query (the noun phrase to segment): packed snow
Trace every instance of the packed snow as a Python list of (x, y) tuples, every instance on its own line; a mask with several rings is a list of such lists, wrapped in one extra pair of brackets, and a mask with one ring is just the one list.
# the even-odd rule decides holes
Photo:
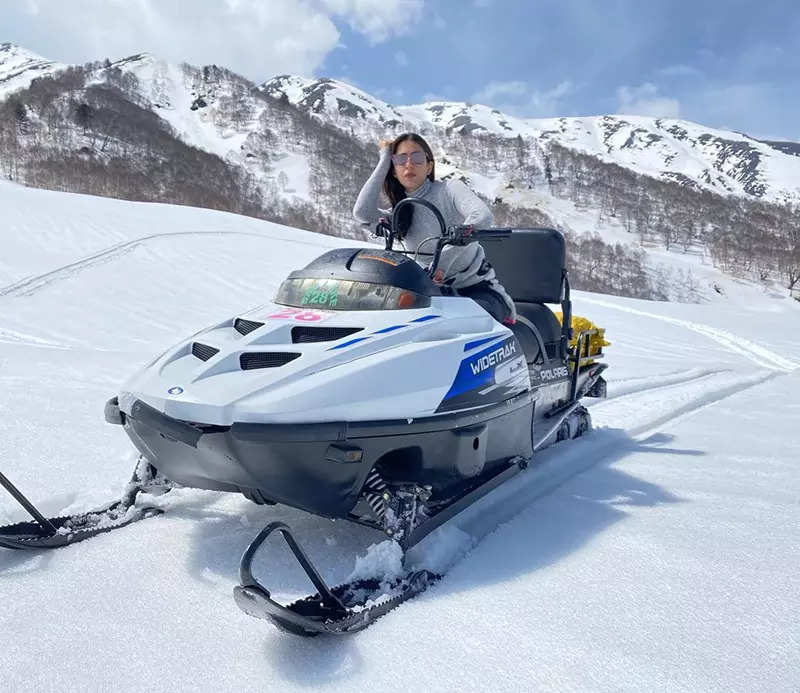
[[(355, 636), (300, 639), (241, 613), (232, 600), (241, 552), (264, 524), (285, 520), (332, 584), (354, 575), (397, 574), (397, 549), (368, 528), (318, 518), (288, 508), (257, 506), (238, 496), (182, 488), (148, 500), (165, 514), (54, 552), (0, 552), (0, 668), (3, 691), (138, 691), (385, 690), (797, 691), (800, 687), (800, 473), (800, 397), (800, 302), (742, 284), (712, 304), (656, 303), (574, 291), (574, 311), (607, 329), (608, 399), (590, 401), (595, 430), (583, 438), (538, 452), (530, 468), (461, 514), (409, 552), (408, 563), (447, 573), (440, 582)], [(183, 337), (271, 298), (283, 276), (326, 250), (353, 242), (212, 211), (49, 192), (0, 183), (4, 220), (0, 235), (0, 469), (48, 515), (87, 511), (120, 495), (137, 459), (123, 431), (103, 422), (103, 405), (129, 375)], [(278, 543), (256, 561), (255, 570), (283, 602), (312, 590), (289, 554)], [(11, 497), (0, 493), (0, 525), (26, 518)]]

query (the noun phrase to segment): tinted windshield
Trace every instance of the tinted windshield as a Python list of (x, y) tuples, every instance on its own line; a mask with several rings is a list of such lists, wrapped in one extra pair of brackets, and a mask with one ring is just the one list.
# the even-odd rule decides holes
[(294, 307), (304, 307), (343, 311), (412, 309), (430, 307), (430, 298), (409, 290), (386, 285), (340, 279), (292, 278), (283, 282), (275, 299), (276, 303)]

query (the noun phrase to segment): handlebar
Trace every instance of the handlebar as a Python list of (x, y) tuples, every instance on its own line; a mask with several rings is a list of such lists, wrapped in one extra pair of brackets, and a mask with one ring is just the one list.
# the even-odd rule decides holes
[(432, 278), (437, 269), (443, 248), (448, 245), (463, 246), (478, 240), (501, 240), (507, 238), (511, 235), (511, 228), (503, 228), (476, 229), (473, 225), (453, 225), (448, 228), (440, 211), (435, 205), (423, 199), (408, 197), (395, 204), (390, 221), (382, 217), (378, 222), (375, 229), (376, 236), (385, 238), (385, 250), (392, 250), (395, 238), (400, 238), (399, 231), (396, 226), (399, 210), (406, 205), (420, 205), (430, 210), (436, 218), (440, 226), (441, 234), (437, 241), (431, 264), (428, 269), (429, 274)]

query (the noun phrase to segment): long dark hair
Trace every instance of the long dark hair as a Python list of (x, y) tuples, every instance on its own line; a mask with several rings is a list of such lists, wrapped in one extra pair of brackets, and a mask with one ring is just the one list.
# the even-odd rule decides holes
[[(414, 142), (420, 146), (425, 154), (427, 159), (432, 165), (431, 170), (427, 177), (431, 181), (435, 181), (435, 162), (432, 151), (426, 140), (416, 133), (404, 133), (395, 138), (391, 147), (392, 156), (396, 153), (398, 146), (403, 142), (409, 140)], [(384, 180), (382, 189), (389, 201), (392, 208), (401, 200), (407, 197), (406, 191), (394, 174), (394, 164), (392, 164)], [(400, 212), (400, 216), (396, 222), (399, 230), (403, 233), (407, 231), (413, 221), (413, 206), (405, 206)]]

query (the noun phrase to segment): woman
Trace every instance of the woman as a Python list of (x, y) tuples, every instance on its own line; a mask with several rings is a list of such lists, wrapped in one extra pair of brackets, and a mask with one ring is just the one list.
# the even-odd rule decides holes
[[(450, 180), (445, 182), (435, 181), (435, 162), (430, 146), (420, 135), (405, 132), (394, 140), (380, 140), (380, 158), (377, 166), (360, 191), (353, 210), (354, 218), (363, 225), (374, 226), (382, 216), (388, 216), (392, 210), (378, 208), (379, 195), (382, 189), (393, 208), (402, 198), (411, 197), (423, 199), (435, 205), (441, 213), (447, 226), (458, 225), (472, 225), (480, 229), (493, 225), (493, 217), (487, 206), (460, 181)], [(498, 321), (511, 323), (515, 322), (516, 314), (513, 302), (496, 278), (493, 268), (485, 259), (484, 250), (476, 241), (462, 247), (449, 246), (444, 249), (434, 280), (442, 286), (454, 289), (457, 294), (472, 297)], [(440, 236), (441, 230), (432, 212), (410, 204), (402, 209), (397, 224), (405, 248), (424, 258), (433, 255), (434, 239)]]

